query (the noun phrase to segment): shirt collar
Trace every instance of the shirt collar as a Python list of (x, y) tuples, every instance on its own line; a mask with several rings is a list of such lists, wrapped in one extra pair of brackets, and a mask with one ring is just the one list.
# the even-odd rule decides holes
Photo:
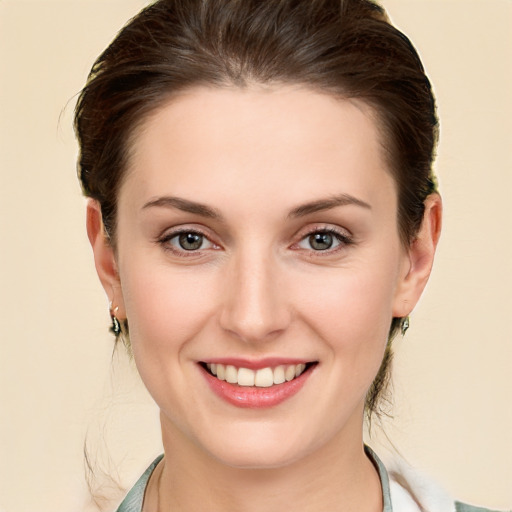
[[(145, 490), (150, 477), (157, 465), (163, 457), (161, 454), (147, 469), (127, 495), (117, 510), (117, 512), (141, 512), (143, 503)], [(377, 471), (380, 479), (382, 489), (383, 501), (383, 512), (393, 512), (391, 501), (389, 477), (386, 468), (382, 462), (371, 448), (365, 445), (365, 453), (373, 464)]]
[(391, 500), (390, 486), (389, 477), (387, 470), (382, 462), (375, 453), (369, 446), (365, 445), (364, 449), (366, 454), (370, 460), (373, 464), (377, 471), (380, 479), (382, 491), (383, 503), (383, 512), (393, 512)]

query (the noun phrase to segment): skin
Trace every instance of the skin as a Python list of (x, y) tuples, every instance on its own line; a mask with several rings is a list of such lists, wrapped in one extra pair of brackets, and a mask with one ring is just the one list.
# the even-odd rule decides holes
[[(98, 205), (92, 200), (88, 206), (88, 231), (101, 281), (120, 318), (128, 318), (135, 362), (145, 384), (160, 408), (164, 449), (170, 456), (155, 471), (146, 495), (145, 510), (200, 510), (247, 511), (288, 509), (382, 511), (381, 487), (375, 470), (363, 452), (362, 427), (365, 395), (380, 366), (392, 317), (410, 314), (429, 277), (440, 228), (441, 202), (437, 194), (427, 198), (424, 222), (415, 241), (405, 249), (400, 241), (397, 226), (397, 196), (394, 179), (385, 164), (380, 135), (370, 109), (363, 102), (339, 99), (303, 88), (254, 86), (246, 90), (193, 88), (154, 112), (135, 133), (129, 167), (119, 193), (117, 245), (115, 252), (104, 237)], [(210, 391), (198, 361), (229, 356), (258, 360), (265, 357), (297, 358), (317, 362), (302, 390), (278, 406), (262, 409), (243, 409), (227, 403)], [(177, 228), (204, 234), (201, 250), (184, 251), (175, 235)], [(329, 249), (315, 251), (308, 236), (327, 229), (340, 233)], [(173, 197), (207, 206), (217, 217), (183, 210), (183, 205), (160, 198)], [(317, 212), (299, 207), (319, 201), (324, 203)], [(335, 197), (345, 199), (335, 206), (325, 202)]]

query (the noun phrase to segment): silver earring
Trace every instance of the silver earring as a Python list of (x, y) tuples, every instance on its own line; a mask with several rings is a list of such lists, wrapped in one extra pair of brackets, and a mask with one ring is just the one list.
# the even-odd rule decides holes
[(114, 308), (113, 309), (112, 301), (110, 301), (109, 306), (109, 311), (111, 318), (112, 324), (110, 329), (113, 334), (117, 337), (121, 334), (121, 326), (119, 321), (116, 316), (117, 313), (119, 309), (118, 305)]
[(410, 325), (410, 321), (409, 316), (402, 318), (401, 325), (401, 333), (403, 337), (408, 329), (409, 329)]

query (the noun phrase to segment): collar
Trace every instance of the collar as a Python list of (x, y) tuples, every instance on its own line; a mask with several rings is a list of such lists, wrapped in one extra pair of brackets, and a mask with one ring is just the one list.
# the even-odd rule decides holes
[(129, 492), (117, 510), (117, 512), (141, 512), (145, 493), (146, 487), (151, 475), (158, 464), (162, 459), (164, 455), (162, 454), (156, 458), (150, 466), (146, 470)]
[[(394, 482), (390, 483), (390, 479), (386, 468), (382, 462), (371, 448), (365, 445), (364, 448), (366, 454), (377, 470), (381, 483), (383, 498), (383, 512), (393, 512), (392, 499), (392, 494), (394, 501), (400, 502), (400, 498), (401, 488), (398, 484), (393, 487)], [(142, 475), (127, 495), (117, 510), (117, 512), (141, 512), (144, 498), (145, 490), (151, 475), (158, 464), (162, 459), (164, 455), (159, 455)], [(394, 512), (400, 512), (400, 507), (399, 509)]]
[(389, 476), (387, 470), (382, 462), (369, 446), (365, 445), (364, 448), (367, 456), (373, 464), (377, 471), (380, 479), (382, 491), (383, 499), (383, 512), (393, 512), (392, 504), (391, 499), (391, 493)]

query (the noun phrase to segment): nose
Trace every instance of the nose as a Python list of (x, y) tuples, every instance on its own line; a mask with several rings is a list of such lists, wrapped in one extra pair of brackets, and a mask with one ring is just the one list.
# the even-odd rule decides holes
[(291, 310), (289, 306), (289, 299), (286, 295), (283, 272), (275, 258), (270, 255), (253, 250), (234, 258), (226, 272), (223, 289), (224, 293), (223, 307), (220, 316), (220, 322), (223, 329), (247, 343), (256, 343), (274, 339), (286, 330), (291, 320)]

